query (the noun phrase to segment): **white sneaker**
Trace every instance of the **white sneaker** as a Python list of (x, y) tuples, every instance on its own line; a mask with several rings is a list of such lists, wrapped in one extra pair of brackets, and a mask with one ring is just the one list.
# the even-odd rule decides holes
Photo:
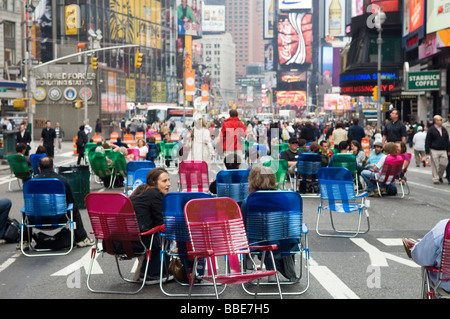
[(88, 237), (86, 237), (83, 241), (77, 242), (76, 245), (78, 248), (81, 248), (89, 246), (93, 246), (95, 243), (96, 242), (92, 239)]

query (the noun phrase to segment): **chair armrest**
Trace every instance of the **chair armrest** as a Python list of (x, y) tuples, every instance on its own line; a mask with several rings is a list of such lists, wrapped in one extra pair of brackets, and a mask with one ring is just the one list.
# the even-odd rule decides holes
[(73, 205), (74, 207), (73, 203), (69, 203), (71, 204), (68, 204), (67, 209), (67, 211), (69, 211), (73, 210)]
[(203, 251), (198, 251), (196, 252), (192, 251), (188, 251), (188, 255), (191, 256), (197, 257), (210, 256), (214, 255), (214, 251), (212, 250), (207, 250)]
[(355, 196), (357, 198), (359, 198), (366, 197), (368, 194), (367, 190), (366, 192), (360, 194)]
[(251, 249), (263, 251), (270, 251), (277, 250), (278, 248), (278, 247), (275, 243), (275, 245), (256, 246), (250, 246), (249, 248)]
[(141, 236), (145, 236), (152, 235), (159, 232), (164, 232), (165, 230), (165, 225), (159, 225), (161, 226), (157, 226), (153, 228), (146, 232), (140, 234)]
[(310, 233), (309, 232), (309, 230), (306, 224), (302, 224), (302, 226), (301, 233), (306, 234)]
[(26, 210), (24, 206), (21, 210), (21, 213), (25, 213)]

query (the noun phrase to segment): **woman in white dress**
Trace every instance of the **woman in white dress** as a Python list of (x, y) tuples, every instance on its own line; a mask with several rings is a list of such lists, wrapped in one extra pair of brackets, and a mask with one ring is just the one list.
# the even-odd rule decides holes
[(187, 160), (204, 161), (209, 163), (211, 158), (214, 153), (214, 150), (212, 146), (210, 132), (207, 126), (207, 121), (203, 118), (199, 118), (201, 119), (196, 120), (194, 128), (191, 135), (191, 149), (189, 154)]

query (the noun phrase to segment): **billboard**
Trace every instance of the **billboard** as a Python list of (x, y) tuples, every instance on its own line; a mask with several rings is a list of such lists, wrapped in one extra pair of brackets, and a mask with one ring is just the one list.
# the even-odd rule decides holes
[(312, 63), (312, 23), (311, 21), (312, 15), (305, 13), (281, 13), (279, 17), (278, 30), (278, 50), (279, 64), (282, 66), (290, 66), (310, 64)]
[(178, 35), (189, 35), (198, 38), (202, 36), (202, 13), (203, 1), (199, 0), (176, 0), (177, 8), (177, 18), (178, 22), (177, 27)]
[(352, 97), (350, 96), (343, 95), (337, 94), (324, 94), (324, 110), (333, 111), (339, 112), (352, 110), (353, 108), (351, 101)]
[(263, 5), (263, 38), (266, 39), (272, 39), (274, 38), (275, 18), (275, 1), (277, 0), (264, 0)]
[(325, 35), (338, 36), (338, 37), (345, 36), (346, 6), (346, 0), (326, 0), (325, 5)]
[(282, 107), (283, 106), (293, 106), (302, 107), (306, 105), (306, 91), (278, 91), (277, 94), (277, 100), (278, 106)]
[(312, 7), (312, 0), (278, 0), (279, 2), (279, 9), (282, 10), (286, 10), (305, 9), (311, 9)]
[(203, 8), (203, 12), (202, 31), (207, 32), (225, 32), (225, 13), (226, 11), (225, 6), (214, 5), (214, 6), (205, 5)]
[(450, 0), (427, 0), (427, 20), (426, 24), (427, 34), (428, 34), (448, 28), (450, 28)]

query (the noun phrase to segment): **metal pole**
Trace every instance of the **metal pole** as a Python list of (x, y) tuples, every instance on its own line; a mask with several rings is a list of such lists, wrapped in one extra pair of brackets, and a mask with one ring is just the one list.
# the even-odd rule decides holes
[(26, 58), (26, 67), (27, 81), (28, 113), (28, 122), (31, 126), (31, 144), (34, 140), (34, 132), (33, 103), (32, 80), (33, 73), (32, 60), (32, 52), (31, 33), (31, 29), (33, 21), (32, 14), (33, 10), (31, 6), (31, 1), (29, 1), (26, 6), (27, 13), (26, 30), (26, 43), (27, 47)]
[(377, 70), (378, 68), (377, 81), (377, 128), (381, 130), (381, 84), (382, 86), (381, 79), (381, 68), (382, 48), (383, 41), (382, 38), (382, 30), (381, 25), (378, 31), (378, 38), (377, 42), (378, 46), (378, 65)]
[(88, 55), (86, 52), (85, 57), (85, 62), (84, 60), (85, 66), (85, 72), (84, 91), (84, 120), (87, 125), (88, 123), (88, 93), (87, 95), (88, 89), (88, 79), (87, 79), (89, 63), (88, 65)]

